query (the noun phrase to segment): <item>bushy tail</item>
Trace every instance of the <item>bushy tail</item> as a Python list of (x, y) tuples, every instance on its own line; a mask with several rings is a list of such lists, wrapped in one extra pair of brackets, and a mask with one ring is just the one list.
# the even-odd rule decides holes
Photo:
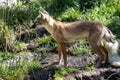
[(104, 35), (104, 39), (108, 42), (116, 43), (115, 42), (117, 41), (115, 37), (110, 30), (106, 27), (104, 27), (104, 33), (105, 31)]
[(120, 57), (118, 51), (118, 42), (115, 37), (110, 30), (106, 27), (105, 26), (105, 31), (104, 38), (106, 39), (105, 46), (108, 52), (108, 61), (111, 65), (116, 67), (120, 67)]

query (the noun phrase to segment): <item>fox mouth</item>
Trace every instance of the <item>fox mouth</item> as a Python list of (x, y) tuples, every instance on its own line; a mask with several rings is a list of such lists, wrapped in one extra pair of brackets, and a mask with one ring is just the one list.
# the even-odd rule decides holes
[(31, 28), (35, 28), (36, 26), (36, 24), (35, 23), (31, 23), (33, 24), (29, 27)]

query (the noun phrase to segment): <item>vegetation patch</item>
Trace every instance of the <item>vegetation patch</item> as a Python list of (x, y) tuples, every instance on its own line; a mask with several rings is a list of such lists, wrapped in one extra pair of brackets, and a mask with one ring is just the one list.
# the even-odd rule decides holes
[[(82, 21), (96, 21), (100, 22), (108, 27), (113, 33), (117, 38), (117, 39), (120, 44), (120, 0), (37, 0), (33, 2), (32, 1), (24, 0), (19, 0), (17, 4), (17, 6), (14, 6), (10, 8), (0, 8), (0, 58), (0, 80), (16, 80), (16, 79), (20, 80), (24, 80), (26, 76), (28, 76), (29, 71), (36, 70), (41, 70), (42, 64), (41, 66), (40, 62), (42, 55), (49, 56), (45, 53), (53, 52), (57, 52), (58, 47), (56, 43), (52, 38), (51, 36), (45, 34), (45, 36), (36, 37), (37, 33), (35, 31), (31, 31), (30, 34), (30, 40), (28, 41), (23, 41), (16, 39), (17, 35), (16, 34), (18, 30), (16, 29), (20, 29), (22, 27), (29, 29), (30, 24), (35, 18), (38, 14), (38, 11), (40, 6), (46, 9), (53, 18), (60, 21), (68, 22), (81, 20)], [(94, 53), (90, 47), (89, 46), (87, 41), (86, 40), (82, 40), (71, 44), (66, 47), (73, 53), (74, 57), (75, 57), (82, 54), (86, 54), (93, 55)], [(57, 80), (61, 79), (61, 77), (71, 74), (78, 70), (79, 69), (74, 67), (70, 67), (66, 68), (62, 67), (59, 69), (55, 70), (54, 79)], [(19, 58), (15, 59), (16, 55), (21, 55), (22, 52), (23, 54), (28, 53), (26, 52), (30, 52), (37, 57), (31, 61), (30, 62), (26, 60), (26, 55), (22, 55), (24, 57), (26, 61), (23, 60)], [(89, 61), (86, 61), (85, 67), (87, 71), (94, 70), (94, 64)], [(26, 45), (27, 45), (30, 44), (38, 45), (39, 46), (35, 47), (33, 51), (27, 50)], [(6, 65), (5, 62), (10, 63), (10, 65)], [(120, 50), (120, 45), (119, 47), (119, 52)], [(12, 63), (15, 62), (15, 64)]]
[(54, 80), (61, 80), (63, 76), (66, 76), (78, 70), (77, 68), (70, 67), (66, 68), (62, 67), (61, 68), (55, 71)]
[(92, 54), (93, 52), (90, 46), (89, 45), (88, 41), (86, 40), (82, 40), (78, 41), (74, 42), (76, 43), (70, 44), (71, 45), (67, 48), (72, 52), (74, 53), (72, 54), (78, 56), (80, 54)]

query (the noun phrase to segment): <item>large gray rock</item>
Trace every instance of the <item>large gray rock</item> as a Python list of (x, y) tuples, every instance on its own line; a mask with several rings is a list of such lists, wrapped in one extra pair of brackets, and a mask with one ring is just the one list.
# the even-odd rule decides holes
[(21, 52), (19, 53), (12, 58), (7, 60), (4, 60), (3, 64), (2, 65), (2, 69), (6, 69), (6, 67), (17, 67), (15, 66), (20, 65), (20, 63), (22, 63), (26, 64), (28, 62), (32, 62), (34, 60), (35, 56), (36, 55), (34, 55), (30, 52)]

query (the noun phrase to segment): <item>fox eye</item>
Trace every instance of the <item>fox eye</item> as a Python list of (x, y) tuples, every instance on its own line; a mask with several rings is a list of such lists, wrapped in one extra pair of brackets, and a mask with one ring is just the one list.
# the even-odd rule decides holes
[(42, 20), (41, 19), (41, 17), (38, 17), (36, 21)]

